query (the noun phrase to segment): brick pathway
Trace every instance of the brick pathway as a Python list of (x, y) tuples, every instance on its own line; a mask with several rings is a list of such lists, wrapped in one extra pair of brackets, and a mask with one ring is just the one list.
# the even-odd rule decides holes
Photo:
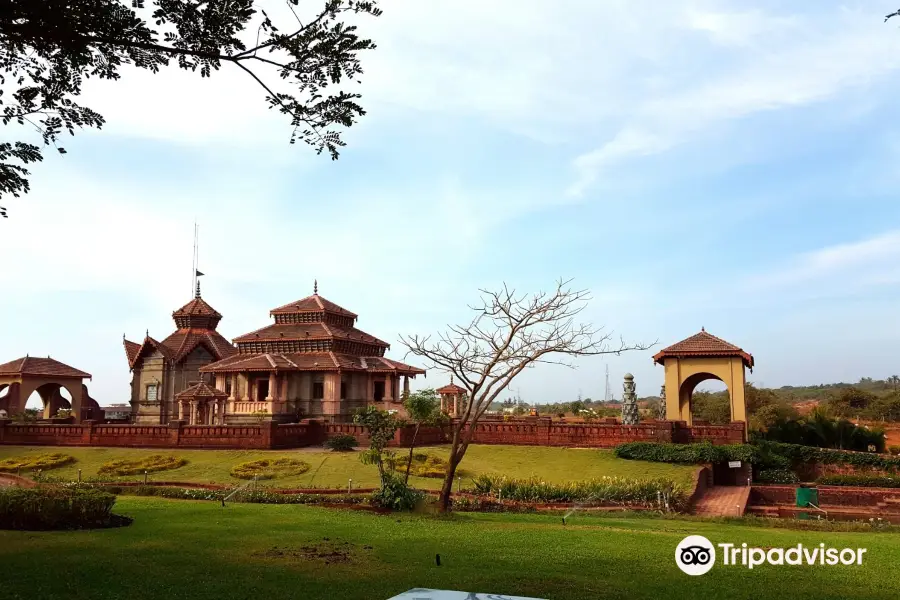
[(742, 515), (747, 503), (750, 488), (746, 486), (715, 486), (708, 489), (696, 503), (694, 509), (694, 514), (704, 516), (738, 516)]

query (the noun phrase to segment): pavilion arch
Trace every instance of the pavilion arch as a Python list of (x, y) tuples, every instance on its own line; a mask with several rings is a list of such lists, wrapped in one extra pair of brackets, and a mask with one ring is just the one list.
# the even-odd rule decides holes
[[(60, 408), (71, 408), (77, 420), (81, 420), (84, 403), (86, 399), (93, 404), (87, 396), (83, 380), (90, 379), (91, 375), (50, 358), (40, 358), (27, 356), (22, 358), (0, 365), (0, 385), (8, 385), (10, 391), (0, 402), (0, 408), (4, 408), (10, 416), (22, 413), (30, 396), (37, 391), (44, 405), (44, 418), (50, 418)], [(69, 396), (69, 401), (60, 394), (60, 389), (65, 389)]]
[(716, 379), (724, 383), (728, 390), (731, 406), (731, 421), (747, 423), (745, 396), (745, 368), (753, 369), (754, 361), (752, 356), (736, 346), (708, 333), (704, 329), (697, 334), (663, 350), (654, 356), (654, 361), (665, 367), (666, 420), (683, 421), (692, 426), (691, 398), (696, 387), (705, 380)]
[(57, 382), (47, 382), (35, 388), (28, 396), (23, 398), (22, 406), (22, 410), (26, 409), (29, 402), (36, 396), (40, 399), (40, 409), (42, 418), (47, 419), (55, 417), (60, 409), (72, 409), (72, 403), (73, 395), (66, 384)]

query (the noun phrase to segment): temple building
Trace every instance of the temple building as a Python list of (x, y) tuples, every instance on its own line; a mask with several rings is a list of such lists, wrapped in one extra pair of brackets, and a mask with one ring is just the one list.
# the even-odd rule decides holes
[[(304, 418), (322, 418), (330, 422), (347, 422), (355, 410), (373, 404), (384, 409), (402, 411), (401, 377), (404, 391), (408, 392), (409, 378), (426, 373), (422, 370), (384, 357), (389, 344), (355, 327), (357, 315), (320, 296), (316, 284), (313, 295), (269, 311), (275, 323), (236, 338), (237, 354), (201, 368), (199, 372), (215, 374), (215, 388), (227, 395), (227, 399), (211, 409), (199, 407), (191, 413), (202, 416), (204, 423), (249, 423), (265, 417), (281, 422), (289, 422)], [(224, 412), (214, 410), (219, 405)]]
[(212, 363), (236, 355), (237, 349), (215, 329), (223, 316), (202, 299), (198, 281), (195, 298), (172, 314), (177, 330), (160, 342), (149, 336), (149, 331), (141, 344), (123, 339), (129, 367), (133, 375), (131, 385), (131, 414), (135, 423), (152, 424), (166, 424), (181, 417), (176, 396), (201, 380), (200, 369)]

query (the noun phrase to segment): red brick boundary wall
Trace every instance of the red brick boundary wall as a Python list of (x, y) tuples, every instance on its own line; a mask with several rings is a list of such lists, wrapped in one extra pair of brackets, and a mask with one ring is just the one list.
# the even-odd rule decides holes
[[(888, 488), (871, 488), (840, 486), (815, 486), (818, 491), (819, 507), (877, 507), (887, 499), (900, 497), (900, 489)], [(771, 506), (782, 505), (794, 506), (796, 502), (796, 486), (780, 485), (769, 485), (761, 486), (753, 485), (751, 491), (750, 504), (755, 505)]]
[[(103, 424), (93, 421), (85, 421), (80, 424), (22, 424), (0, 419), (0, 444), (15, 445), (138, 447), (161, 448), (254, 449), (291, 448), (319, 445), (329, 438), (342, 434), (354, 435), (360, 445), (368, 445), (368, 433), (361, 425), (306, 420), (293, 424), (279, 424), (269, 421), (255, 425), (199, 426), (175, 422), (168, 425), (137, 425)], [(614, 419), (605, 419), (600, 423), (576, 424), (554, 422), (548, 417), (526, 418), (510, 420), (489, 418), (477, 423), (473, 436), (473, 443), (486, 444), (610, 448), (625, 442), (644, 441), (682, 443), (709, 441), (715, 444), (731, 444), (744, 442), (744, 423), (716, 426), (700, 425), (692, 427), (677, 421), (650, 421), (633, 426), (622, 425)], [(417, 446), (448, 443), (449, 428), (421, 427), (416, 438)], [(398, 430), (391, 446), (409, 447), (416, 427), (407, 425)]]

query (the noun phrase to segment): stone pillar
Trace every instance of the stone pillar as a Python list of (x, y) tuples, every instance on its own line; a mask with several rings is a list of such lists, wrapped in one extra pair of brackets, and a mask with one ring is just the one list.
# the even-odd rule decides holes
[(637, 425), (639, 422), (639, 414), (637, 402), (636, 386), (634, 382), (634, 378), (632, 374), (626, 373), (624, 377), (623, 391), (622, 425)]
[(215, 387), (220, 391), (225, 392), (225, 374), (215, 374)]
[(228, 399), (233, 401), (237, 398), (238, 378), (237, 373), (233, 373), (230, 375), (231, 379), (231, 388), (230, 393)]
[(447, 397), (446, 394), (440, 394), (440, 412), (442, 413), (446, 412), (446, 401)]
[(322, 401), (323, 414), (327, 416), (334, 416), (340, 414), (340, 408), (339, 389), (340, 381), (338, 372), (326, 372), (324, 378), (324, 397)]
[(268, 394), (265, 400), (268, 401), (272, 401), (278, 396), (277, 391), (277, 383), (276, 374), (273, 370), (269, 375), (269, 379)]
[[(82, 412), (83, 386), (80, 381), (77, 385), (72, 385), (71, 388), (67, 388), (71, 396), (71, 404), (72, 414), (74, 415), (76, 424), (77, 423), (81, 422), (83, 418)], [(27, 397), (24, 401), (27, 402)]]
[(250, 401), (250, 386), (249, 384), (250, 380), (248, 374), (239, 374), (238, 378), (239, 382), (243, 385), (243, 392), (240, 397), (241, 397), (243, 401)]
[(403, 390), (404, 398), (408, 397), (410, 392), (410, 387), (409, 382), (410, 378), (407, 374), (406, 376), (404, 376), (403, 386)]
[(451, 416), (457, 417), (459, 416), (458, 411), (459, 407), (458, 405), (459, 395), (458, 393), (453, 395), (453, 415)]
[(190, 416), (189, 425), (197, 425), (198, 404), (196, 400), (190, 402)]
[(386, 404), (394, 401), (393, 391), (394, 389), (394, 376), (389, 374), (385, 378), (385, 396), (383, 400)]

